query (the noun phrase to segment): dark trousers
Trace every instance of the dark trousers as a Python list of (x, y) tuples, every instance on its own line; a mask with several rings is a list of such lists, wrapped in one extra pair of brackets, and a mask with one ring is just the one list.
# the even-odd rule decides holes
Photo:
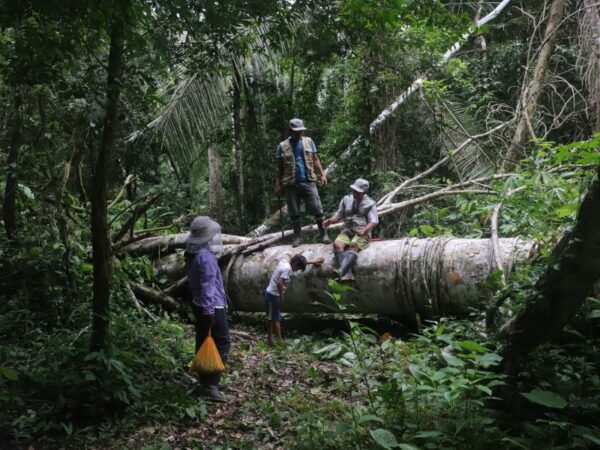
[(323, 216), (323, 210), (317, 188), (315, 182), (297, 182), (293, 185), (283, 187), (289, 214), (291, 218), (298, 217), (300, 216), (300, 204), (303, 200), (307, 213), (313, 215), (317, 219)]
[[(215, 323), (211, 330), (211, 334), (224, 364), (228, 363), (227, 362), (230, 346), (229, 326), (228, 322), (226, 309), (215, 309)], [(202, 315), (201, 310), (194, 307), (195, 321), (196, 344), (195, 348), (197, 352), (208, 334), (209, 329), (209, 325)], [(206, 386), (211, 385), (219, 386), (221, 374), (212, 374), (210, 375), (200, 375), (199, 378), (201, 383)]]

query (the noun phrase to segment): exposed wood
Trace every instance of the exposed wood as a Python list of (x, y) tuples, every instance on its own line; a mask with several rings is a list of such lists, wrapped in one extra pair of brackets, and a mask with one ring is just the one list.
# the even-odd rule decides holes
[(111, 202), (108, 206), (109, 210), (113, 208), (121, 199), (125, 194), (127, 190), (127, 188), (136, 178), (133, 174), (129, 174), (126, 178), (118, 194), (117, 195)]
[(136, 296), (128, 282), (124, 286), (124, 287), (136, 309), (140, 312), (145, 313), (152, 321), (156, 321), (156, 317), (147, 309), (142, 306)]
[(501, 271), (501, 281), (504, 286), (506, 283), (505, 268), (503, 267), (502, 262), (500, 256), (500, 249), (498, 231), (498, 218), (502, 203), (498, 203), (494, 208), (491, 220), (491, 237), (490, 237), (492, 245), (491, 244), (493, 268)]
[[(492, 269), (489, 259), (489, 239), (462, 239), (440, 238), (424, 239), (406, 238), (404, 239), (371, 242), (365, 250), (360, 252), (355, 268), (356, 280), (352, 286), (357, 290), (342, 294), (344, 303), (351, 303), (349, 311), (363, 313), (377, 313), (414, 318), (416, 312), (423, 318), (452, 314), (465, 314), (469, 308), (486, 305), (490, 291), (483, 286)], [(262, 311), (264, 307), (263, 292), (275, 267), (279, 260), (300, 253), (310, 259), (325, 257), (323, 267), (309, 266), (305, 272), (294, 277), (286, 296), (286, 312), (330, 312), (333, 305), (325, 292), (329, 290), (328, 280), (335, 277), (331, 245), (312, 244), (301, 246), (295, 249), (290, 246), (269, 247), (261, 252), (246, 256), (238, 256), (228, 277), (227, 290), (236, 309), (242, 311)], [(524, 262), (533, 250), (533, 243), (514, 239), (500, 239), (500, 256), (503, 266), (510, 267), (514, 262)]]
[(503, 351), (504, 361), (504, 368), (507, 373), (513, 373), (519, 367), (521, 359), (538, 346), (548, 341), (559, 333), (570, 321), (587, 296), (591, 293), (594, 285), (600, 277), (600, 213), (600, 166), (597, 171), (598, 176), (587, 193), (581, 205), (575, 227), (560, 240), (552, 254), (551, 263), (536, 285), (537, 294), (527, 303), (525, 309), (502, 326), (498, 336), (507, 340), (507, 344)]
[(137, 206), (127, 221), (123, 225), (120, 230), (115, 233), (112, 237), (112, 242), (118, 242), (128, 231), (132, 232), (136, 222), (140, 217), (142, 215), (161, 197), (162, 193), (158, 193), (148, 197), (144, 202)]
[(130, 283), (131, 288), (136, 297), (147, 303), (160, 305), (165, 309), (169, 311), (176, 311), (181, 309), (182, 305), (173, 298), (163, 293), (137, 283)]
[(390, 204), (394, 197), (403, 189), (421, 179), (429, 175), (445, 165), (450, 161), (451, 157), (459, 153), (471, 143), (477, 140), (490, 135), (508, 126), (511, 122), (510, 121), (501, 124), (486, 132), (475, 136), (471, 136), (458, 146), (451, 154), (441, 159), (436, 163), (421, 173), (411, 178), (406, 180), (389, 193), (385, 195), (378, 201), (378, 205)]
[[(119, 253), (126, 253), (135, 256), (147, 255), (152, 256), (158, 256), (170, 253), (177, 249), (181, 249), (185, 247), (185, 242), (189, 235), (189, 231), (182, 233), (150, 237), (126, 245), (119, 249)], [(222, 234), (223, 245), (232, 245), (243, 244), (253, 241), (245, 237), (226, 234)]]

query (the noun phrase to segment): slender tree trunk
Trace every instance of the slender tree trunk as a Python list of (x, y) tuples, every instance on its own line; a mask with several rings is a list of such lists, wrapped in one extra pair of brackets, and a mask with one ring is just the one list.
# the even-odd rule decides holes
[(503, 352), (505, 373), (514, 373), (522, 358), (538, 346), (548, 341), (562, 330), (570, 321), (580, 306), (591, 292), (595, 283), (600, 277), (600, 167), (598, 167), (598, 176), (586, 195), (579, 212), (576, 226), (560, 240), (553, 253), (550, 265), (537, 284), (537, 295), (531, 299), (523, 311), (506, 323), (500, 330), (499, 336), (507, 339), (507, 344)]
[(14, 240), (17, 236), (17, 224), (16, 197), (18, 182), (18, 171), (19, 149), (21, 137), (22, 123), (22, 96), (18, 87), (16, 87), (14, 97), (14, 116), (8, 156), (6, 164), (7, 172), (2, 212), (6, 234), (9, 240)]
[(580, 27), (580, 39), (582, 52), (579, 57), (578, 66), (582, 68), (582, 78), (589, 92), (589, 100), (590, 108), (594, 113), (594, 131), (600, 131), (600, 19), (599, 6), (595, 0), (583, 0), (584, 7)]
[(502, 168), (504, 172), (509, 172), (517, 165), (519, 160), (525, 155), (525, 147), (528, 141), (533, 138), (531, 120), (537, 108), (538, 101), (543, 89), (550, 60), (557, 36), (557, 30), (563, 16), (565, 4), (565, 0), (553, 0), (548, 21), (545, 32), (543, 41), (531, 81), (529, 81), (527, 87), (523, 90), (519, 107), (521, 115), (510, 146), (507, 152)]
[(233, 114), (232, 114), (234, 146), (234, 150), (237, 168), (238, 182), (238, 187), (237, 198), (240, 224), (244, 221), (245, 193), (245, 181), (244, 158), (243, 150), (241, 140), (241, 96), (242, 80), (235, 64), (233, 68), (235, 79), (233, 85)]
[(91, 200), (91, 222), (93, 261), (93, 273), (94, 277), (93, 290), (91, 351), (96, 351), (105, 348), (109, 324), (109, 298), (110, 294), (111, 252), (109, 233), (106, 217), (108, 194), (108, 174), (114, 151), (118, 121), (119, 100), (121, 91), (121, 79), (123, 68), (124, 35), (129, 9), (129, 1), (125, 0), (122, 5), (124, 11), (120, 14), (114, 14), (110, 33), (110, 48), (108, 62), (106, 97), (106, 114), (101, 145), (99, 150), (92, 181), (93, 196)]
[(223, 190), (221, 180), (221, 163), (218, 149), (213, 145), (209, 145), (208, 150), (209, 187), (209, 205), (210, 215), (218, 221), (223, 218)]
[(289, 115), (294, 115), (295, 117), (294, 108), (294, 100), (295, 78), (295, 62), (296, 61), (292, 60), (290, 72), (290, 80), (289, 97), (288, 101)]

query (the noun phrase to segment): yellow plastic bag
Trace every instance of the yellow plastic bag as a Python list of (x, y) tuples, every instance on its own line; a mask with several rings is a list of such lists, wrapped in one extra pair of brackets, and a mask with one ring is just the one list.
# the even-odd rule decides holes
[(214, 340), (211, 335), (211, 331), (210, 328), (207, 336), (197, 352), (189, 368), (189, 372), (193, 374), (204, 375), (219, 373), (225, 372), (225, 367), (222, 361)]

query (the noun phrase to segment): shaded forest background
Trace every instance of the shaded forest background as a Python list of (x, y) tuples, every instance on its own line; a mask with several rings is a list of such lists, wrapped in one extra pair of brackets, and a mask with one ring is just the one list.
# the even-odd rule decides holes
[[(2, 207), (0, 260), (0, 448), (76, 448), (488, 448), (591, 448), (600, 443), (599, 418), (598, 337), (600, 256), (598, 175), (600, 132), (600, 8), (593, 0), (567, 1), (316, 0), (278, 1), (106, 0), (2, 1), (0, 7), (0, 152)], [(171, 307), (151, 296), (169, 289), (150, 256), (136, 258), (122, 251), (127, 244), (152, 236), (183, 232), (195, 215), (211, 215), (230, 235), (257, 236), (257, 227), (270, 218), (272, 232), (289, 225), (277, 215), (282, 202), (273, 194), (275, 145), (285, 137), (291, 117), (302, 117), (318, 147), (323, 166), (330, 168), (330, 185), (320, 191), (325, 211), (332, 214), (354, 178), (367, 178), (383, 215), (376, 235), (383, 239), (444, 236), (488, 238), (515, 236), (538, 243), (538, 255), (510, 276), (499, 265), (485, 284), (495, 299), (464, 320), (435, 317), (433, 322), (389, 326), (338, 313), (336, 330), (291, 330), (288, 346), (269, 351), (260, 342), (259, 316), (236, 314), (233, 327), (240, 331), (228, 380), (235, 406), (221, 411), (201, 401), (184, 369), (193, 352), (189, 312), (184, 303)], [(335, 298), (344, 288), (332, 282), (330, 294)], [(257, 387), (247, 382), (248, 374), (265, 382)], [(479, 27), (473, 24), (492, 13), (489, 22)]]

